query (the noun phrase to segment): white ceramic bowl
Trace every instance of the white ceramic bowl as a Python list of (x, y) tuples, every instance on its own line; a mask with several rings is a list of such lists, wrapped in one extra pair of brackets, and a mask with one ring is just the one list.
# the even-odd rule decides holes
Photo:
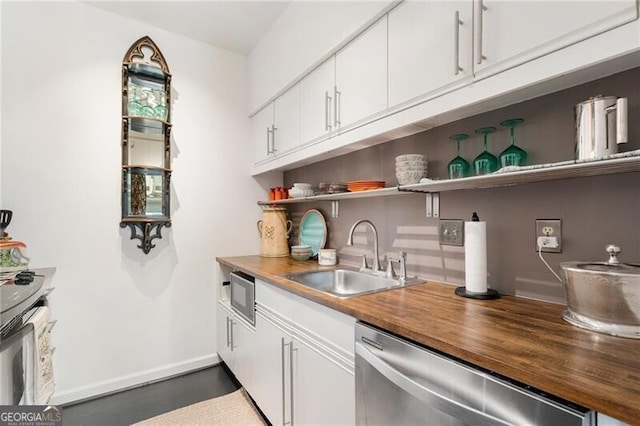
[(305, 189), (303, 190), (308, 190), (312, 189), (312, 184), (306, 183), (294, 183), (293, 186), (294, 188)]
[(296, 187), (289, 189), (289, 196), (292, 198), (301, 198), (311, 196), (315, 195), (313, 189), (307, 189), (295, 188)]
[(427, 159), (425, 155), (419, 154), (406, 154), (404, 155), (400, 155), (396, 157), (396, 162), (401, 161), (426, 161)]
[(303, 253), (299, 253), (293, 252), (291, 253), (291, 257), (295, 260), (302, 261), (307, 260), (310, 258), (311, 254), (310, 250), (309, 252)]
[(304, 189), (296, 188), (295, 187), (290, 189), (289, 190), (289, 196), (292, 198), (300, 198), (304, 197), (306, 192)]
[(424, 165), (420, 166), (396, 166), (395, 172), (399, 172), (416, 171), (424, 171), (428, 170), (428, 167)]
[(410, 159), (400, 160), (396, 160), (396, 164), (402, 164), (407, 163), (420, 162), (425, 163), (429, 160), (427, 158), (423, 158), (419, 159), (417, 158), (415, 159)]
[(406, 161), (396, 162), (396, 166), (423, 166), (428, 164), (429, 163), (425, 160), (426, 161), (418, 160), (409, 160), (411, 161)]
[(419, 183), (421, 179), (427, 176), (426, 171), (409, 171), (405, 172), (397, 172), (396, 175), (399, 185), (405, 185)]

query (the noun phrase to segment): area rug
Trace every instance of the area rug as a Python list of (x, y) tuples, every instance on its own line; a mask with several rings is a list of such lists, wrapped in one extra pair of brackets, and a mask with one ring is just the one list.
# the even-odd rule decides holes
[(134, 424), (133, 426), (152, 426), (203, 425), (224, 425), (235, 426), (239, 425), (256, 426), (263, 426), (265, 423), (243, 388), (234, 392), (223, 396), (208, 400), (175, 410)]

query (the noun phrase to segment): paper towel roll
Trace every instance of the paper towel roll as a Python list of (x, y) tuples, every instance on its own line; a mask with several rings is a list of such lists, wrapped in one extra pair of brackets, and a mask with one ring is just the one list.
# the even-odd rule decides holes
[(487, 264), (486, 241), (486, 222), (478, 221), (465, 222), (465, 287), (468, 292), (477, 293), (483, 293), (487, 292)]

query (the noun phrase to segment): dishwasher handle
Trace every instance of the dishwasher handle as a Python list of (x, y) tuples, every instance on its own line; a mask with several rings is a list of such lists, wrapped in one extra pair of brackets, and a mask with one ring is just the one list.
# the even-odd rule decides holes
[(391, 365), (383, 360), (359, 342), (355, 342), (355, 353), (362, 358), (373, 368), (389, 380), (406, 392), (427, 403), (431, 406), (439, 410), (475, 426), (481, 426), (485, 425), (489, 426), (502, 425), (507, 426), (511, 423), (502, 420), (486, 413), (464, 405), (458, 402), (425, 387), (411, 378), (400, 372)]

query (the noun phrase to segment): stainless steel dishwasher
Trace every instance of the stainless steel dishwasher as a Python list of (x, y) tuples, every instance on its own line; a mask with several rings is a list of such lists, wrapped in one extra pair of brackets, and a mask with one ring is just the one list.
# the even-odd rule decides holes
[(426, 425), (433, 426), (474, 425), (537, 425), (595, 425), (596, 413), (585, 408), (555, 399), (514, 384), (505, 380), (365, 324), (357, 323), (355, 337), (356, 418), (359, 425)]

